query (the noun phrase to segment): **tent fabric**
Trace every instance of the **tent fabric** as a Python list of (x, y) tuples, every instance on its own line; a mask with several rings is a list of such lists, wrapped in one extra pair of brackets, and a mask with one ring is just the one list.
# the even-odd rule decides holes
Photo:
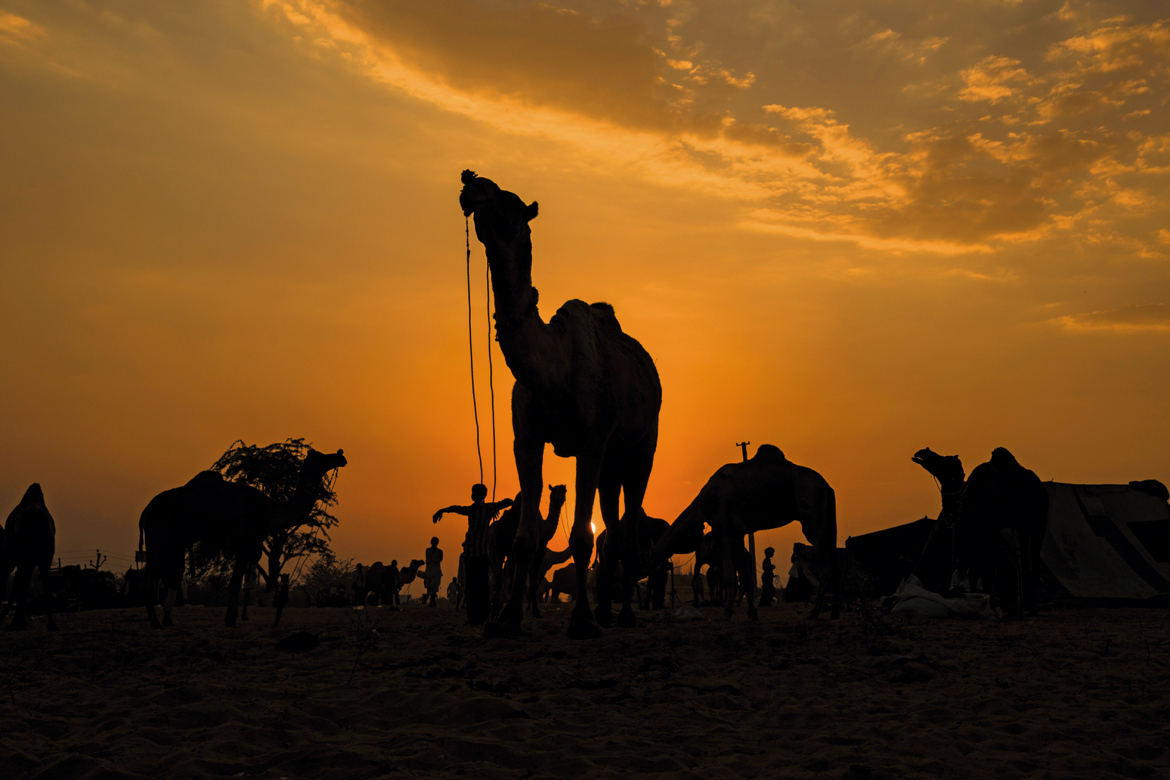
[(1049, 521), (1041, 556), (1042, 563), (1061, 588), (1074, 598), (1123, 599), (1147, 599), (1170, 594), (1170, 508), (1170, 504), (1148, 492), (1125, 485), (1081, 485), (1046, 482), (1050, 498)]
[[(1040, 577), (1042, 588), (1050, 598), (1137, 601), (1170, 598), (1170, 505), (1154, 492), (1129, 485), (1083, 485), (1049, 482), (1049, 522), (1042, 548)], [(929, 589), (946, 588), (928, 580), (921, 568), (949, 566), (949, 553), (937, 541), (947, 533), (941, 526), (924, 552), (923, 547), (938, 521), (928, 518), (847, 539), (846, 548), (871, 573), (882, 592), (891, 593), (897, 581), (886, 590), (883, 586), (893, 576), (899, 556), (921, 561), (919, 575)]]

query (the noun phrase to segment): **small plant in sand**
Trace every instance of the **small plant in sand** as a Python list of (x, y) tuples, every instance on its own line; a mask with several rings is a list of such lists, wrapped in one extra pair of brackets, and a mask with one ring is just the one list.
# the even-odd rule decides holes
[(356, 609), (350, 612), (354, 628), (357, 634), (358, 640), (355, 646), (354, 662), (346, 685), (351, 684), (362, 658), (376, 643), (379, 636), (378, 629), (388, 613), (382, 610)]

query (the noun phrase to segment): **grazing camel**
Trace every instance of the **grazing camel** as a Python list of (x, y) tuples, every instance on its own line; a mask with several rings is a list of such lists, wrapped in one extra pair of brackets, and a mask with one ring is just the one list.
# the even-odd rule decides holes
[(55, 551), (55, 522), (46, 506), (41, 486), (34, 482), (26, 491), (20, 502), (9, 515), (5, 524), (3, 538), (3, 553), (0, 557), (0, 599), (4, 596), (9, 576), (16, 569), (12, 598), (6, 603), (0, 616), (1, 622), (14, 604), (15, 612), (11, 628), (19, 630), (26, 627), (25, 616), (28, 606), (33, 568), (39, 571), (47, 612), (47, 624), (50, 631), (59, 630), (52, 615), (52, 596), (50, 588), (50, 571)]
[(537, 590), (535, 594), (530, 593), (530, 601), (547, 601), (551, 586), (549, 574), (552, 569), (571, 559), (572, 551), (570, 547), (566, 547), (563, 551), (546, 552), (542, 560), (536, 580)]
[(800, 522), (805, 536), (815, 549), (823, 575), (810, 619), (819, 616), (826, 593), (831, 589), (834, 596), (831, 617), (839, 617), (839, 566), (836, 553), (836, 512), (835, 493), (823, 477), (811, 469), (791, 463), (776, 446), (766, 444), (759, 447), (755, 456), (746, 462), (723, 465), (709, 480), (698, 495), (676, 520), (650, 553), (651, 560), (665, 561), (674, 554), (695, 549), (701, 541), (704, 522), (710, 525), (722, 565), (727, 594), (725, 612), (729, 617), (734, 611), (734, 595), (737, 585), (737, 574), (747, 597), (749, 618), (757, 619), (753, 578), (754, 562), (743, 545), (746, 533), (782, 527), (795, 520)]
[[(552, 443), (556, 455), (576, 458), (575, 508), (570, 540), (581, 594), (594, 545), (590, 524), (595, 497), (599, 495), (601, 516), (610, 534), (610, 568), (599, 579), (596, 611), (590, 613), (588, 598), (578, 598), (567, 631), (571, 638), (597, 637), (610, 622), (613, 579), (619, 557), (636, 557), (637, 525), (657, 446), (661, 385), (653, 360), (637, 341), (623, 332), (611, 305), (568, 300), (547, 324), (540, 317), (531, 275), (532, 249), (529, 221), (537, 216), (537, 204), (526, 205), (520, 198), (470, 171), (464, 171), (459, 201), (465, 217), (474, 214), (476, 234), (486, 250), (494, 294), (496, 332), (499, 346), (516, 380), (512, 398), (514, 453), (521, 490), (526, 497), (514, 546), (518, 570), (526, 572), (538, 546), (545, 443)], [(508, 601), (492, 631), (520, 632), (523, 614), (523, 578), (515, 578)], [(637, 623), (630, 602), (633, 566), (629, 566), (622, 587), (623, 606), (617, 624), (630, 627)], [(625, 514), (619, 522), (618, 506), (624, 492)]]
[(943, 515), (954, 516), (956, 495), (961, 499), (956, 530), (956, 565), (974, 586), (981, 578), (985, 589), (995, 600), (997, 574), (996, 553), (1003, 531), (1008, 530), (1015, 538), (1016, 607), (1013, 613), (1021, 617), (1026, 604), (1030, 615), (1037, 615), (1036, 583), (1040, 564), (1041, 549), (1048, 519), (1048, 491), (1035, 473), (1023, 467), (1007, 449), (1001, 447), (993, 450), (990, 460), (976, 467), (959, 492), (962, 469), (958, 456), (940, 456), (927, 449), (919, 451), (912, 459), (939, 479), (944, 488)]
[[(637, 583), (647, 578), (646, 602), (654, 601), (655, 608), (661, 608), (664, 602), (667, 573), (667, 561), (651, 559), (648, 554), (670, 528), (670, 523), (663, 519), (650, 517), (644, 513), (638, 525), (638, 553), (632, 580)], [(596, 541), (598, 547), (597, 566), (600, 571), (605, 569), (606, 540), (607, 531), (603, 530)], [(639, 604), (642, 609), (648, 608), (650, 604)]]
[[(576, 564), (574, 560), (566, 566), (553, 572), (550, 589), (550, 601), (558, 602), (561, 594), (567, 594), (573, 602), (578, 601), (578, 580), (576, 572)], [(591, 567), (586, 574), (586, 593), (595, 592), (596, 587), (597, 571), (595, 567)]]
[[(347, 464), (342, 449), (333, 454), (325, 454), (310, 449), (302, 464), (297, 486), (291, 500), (278, 502), (251, 486), (227, 481), (217, 472), (209, 471), (198, 474), (184, 486), (160, 493), (148, 503), (140, 518), (140, 550), (145, 548), (149, 586), (148, 617), (153, 628), (172, 625), (171, 613), (183, 573), (185, 553), (197, 543), (208, 543), (233, 555), (235, 562), (229, 585), (226, 626), (235, 626), (241, 584), (245, 571), (260, 560), (265, 540), (273, 530), (297, 527), (305, 522), (319, 498), (323, 479), (330, 472)], [(158, 579), (168, 590), (163, 611), (163, 623), (159, 624), (154, 605)]]

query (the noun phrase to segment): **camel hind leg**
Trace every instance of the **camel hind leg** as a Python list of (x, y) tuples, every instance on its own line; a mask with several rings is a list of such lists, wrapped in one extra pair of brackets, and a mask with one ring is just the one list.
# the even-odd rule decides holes
[(54, 620), (52, 603), (53, 599), (53, 595), (50, 586), (50, 574), (52, 563), (52, 553), (50, 552), (49, 556), (39, 563), (38, 568), (42, 584), (42, 591), (44, 595), (47, 621), (47, 629), (50, 631), (58, 631), (58, 627)]
[(808, 522), (802, 521), (802, 528), (812, 544), (818, 557), (818, 567), (820, 571), (820, 579), (815, 604), (808, 617), (813, 620), (818, 617), (822, 608), (827, 586), (831, 587), (833, 592), (832, 619), (839, 619), (840, 585), (840, 563), (838, 559), (836, 545), (837, 533), (835, 491), (826, 485), (826, 492), (820, 506), (815, 513), (810, 512)]
[(618, 621), (619, 626), (632, 627), (637, 623), (630, 603), (642, 564), (639, 543), (639, 526), (644, 516), (643, 503), (653, 465), (657, 441), (657, 427), (641, 441), (624, 454), (619, 464), (622, 471), (622, 487), (624, 499), (624, 511), (620, 524), (622, 529), (623, 573), (623, 606)]
[(599, 625), (606, 628), (611, 626), (611, 609), (613, 598), (613, 590), (618, 565), (622, 560), (624, 526), (618, 519), (618, 504), (620, 493), (620, 485), (611, 469), (604, 468), (598, 489), (598, 502), (605, 528), (603, 548), (598, 551), (599, 568), (597, 574), (597, 601), (594, 614)]
[(583, 639), (599, 637), (602, 632), (594, 614), (590, 609), (587, 588), (587, 579), (593, 551), (594, 541), (590, 523), (601, 470), (601, 452), (583, 452), (577, 456), (575, 488), (576, 492), (573, 522), (570, 538), (570, 544), (573, 554), (577, 584), (577, 592), (567, 634), (572, 639)]

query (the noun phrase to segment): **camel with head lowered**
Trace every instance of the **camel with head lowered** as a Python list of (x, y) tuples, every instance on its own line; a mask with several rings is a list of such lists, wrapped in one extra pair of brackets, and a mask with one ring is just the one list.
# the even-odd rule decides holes
[[(226, 626), (235, 626), (242, 579), (248, 568), (260, 560), (265, 539), (275, 530), (294, 528), (305, 523), (319, 498), (323, 480), (329, 472), (346, 465), (342, 449), (331, 455), (310, 449), (302, 464), (295, 492), (289, 501), (275, 501), (256, 488), (244, 484), (226, 481), (218, 472), (201, 472), (185, 485), (159, 494), (148, 503), (140, 518), (140, 550), (145, 548), (148, 583), (148, 617), (153, 628), (172, 625), (171, 613), (183, 573), (185, 553), (196, 544), (209, 544), (233, 556), (235, 560), (229, 586)], [(158, 580), (168, 589), (161, 626), (155, 608)]]
[(1039, 572), (1041, 549), (1047, 526), (1049, 495), (1037, 474), (1022, 466), (1008, 450), (1002, 447), (993, 450), (990, 460), (976, 467), (965, 481), (963, 468), (958, 456), (940, 456), (927, 448), (916, 453), (912, 459), (939, 480), (943, 503), (940, 521), (948, 520), (955, 528), (955, 566), (974, 587), (981, 578), (986, 592), (996, 599), (996, 554), (1003, 532), (1007, 531), (1015, 537), (1016, 614), (1022, 615), (1026, 604), (1030, 614), (1037, 614), (1036, 582)]
[(46, 506), (41, 486), (34, 482), (8, 517), (4, 527), (2, 551), (0, 555), (0, 599), (4, 596), (9, 576), (16, 569), (12, 598), (6, 602), (0, 617), (1, 622), (11, 607), (16, 605), (11, 629), (22, 629), (26, 627), (25, 618), (30, 592), (30, 583), (34, 569), (38, 569), (47, 608), (47, 626), (50, 631), (58, 630), (52, 614), (52, 596), (50, 588), (50, 571), (55, 551), (55, 522)]
[[(532, 255), (530, 220), (537, 216), (537, 203), (526, 205), (520, 198), (472, 172), (463, 171), (460, 204), (465, 216), (474, 215), (475, 232), (486, 251), (494, 295), (496, 332), (499, 346), (516, 380), (512, 398), (514, 453), (524, 503), (513, 549), (519, 571), (527, 570), (539, 544), (544, 447), (551, 442), (556, 455), (576, 458), (575, 507), (570, 541), (579, 582), (578, 593), (584, 595), (586, 575), (594, 547), (590, 523), (595, 497), (599, 496), (601, 515), (609, 534), (609, 567), (599, 578), (596, 611), (590, 612), (587, 597), (577, 599), (568, 627), (570, 638), (598, 637), (601, 626), (609, 626), (613, 581), (619, 557), (636, 558), (637, 525), (657, 446), (661, 385), (653, 360), (637, 341), (623, 332), (611, 305), (570, 300), (546, 324), (540, 317), (531, 275)], [(497, 624), (489, 624), (489, 630), (519, 632), (522, 623), (524, 582), (516, 577)], [(627, 567), (622, 588), (621, 627), (636, 624), (630, 600), (632, 565)], [(625, 514), (618, 520), (619, 498), (624, 495)]]
[(838, 618), (840, 597), (835, 493), (824, 478), (813, 470), (788, 461), (777, 447), (766, 444), (759, 447), (755, 456), (745, 462), (727, 464), (717, 471), (649, 553), (652, 560), (665, 561), (672, 555), (698, 549), (702, 542), (704, 523), (710, 526), (726, 586), (725, 612), (729, 617), (734, 611), (733, 595), (741, 582), (747, 598), (749, 619), (757, 619), (754, 587), (754, 562), (744, 546), (744, 538), (747, 533), (780, 527), (799, 520), (805, 536), (814, 548), (822, 574), (815, 604), (808, 618), (819, 616), (827, 590), (831, 590), (834, 596), (831, 617)]

